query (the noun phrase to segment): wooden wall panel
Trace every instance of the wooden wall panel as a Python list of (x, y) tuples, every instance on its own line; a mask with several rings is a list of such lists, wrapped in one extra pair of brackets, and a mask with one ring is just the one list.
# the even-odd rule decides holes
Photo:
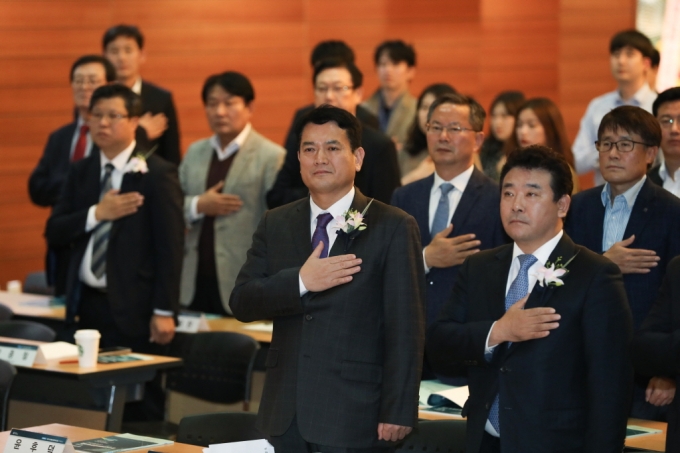
[(22, 0), (4, 0), (0, 2), (0, 146), (4, 164), (0, 168), (0, 287), (9, 279), (22, 279), (28, 271), (43, 268), (43, 229), (49, 210), (30, 205), (27, 192), (27, 178), (40, 156), (49, 133), (72, 119), (68, 71), (74, 59), (86, 53), (100, 53), (102, 32), (109, 26), (121, 22), (138, 24), (145, 34), (148, 58), (142, 70), (145, 77), (173, 91), (179, 117), (183, 151), (191, 143), (210, 134), (199, 93), (206, 76), (229, 69), (241, 71), (250, 77), (256, 90), (254, 126), (276, 142), (282, 142), (296, 108), (313, 100), (309, 52), (320, 39), (342, 39), (353, 47), (365, 78), (365, 92), (368, 97), (378, 86), (373, 63), (374, 47), (383, 40), (401, 38), (415, 46), (418, 56), (417, 74), (411, 89), (416, 96), (427, 84), (444, 81), (477, 98), (485, 107), (500, 90), (521, 89), (530, 96), (548, 96), (560, 104), (572, 136), (589, 99), (610, 89), (606, 44), (613, 31), (633, 26), (633, 0), (506, 0), (348, 0), (340, 3), (332, 0)]

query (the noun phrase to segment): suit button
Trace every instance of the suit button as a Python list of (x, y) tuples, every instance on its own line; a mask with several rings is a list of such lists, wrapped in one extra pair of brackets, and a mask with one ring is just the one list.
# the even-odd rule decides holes
[(308, 314), (305, 317), (305, 318), (307, 321), (311, 321), (313, 318), (313, 316)]
[(485, 406), (485, 409), (488, 409), (486, 410), (490, 409), (490, 405), (488, 402)]
[(432, 285), (435, 283), (432, 281), (430, 281), (429, 284)]
[(502, 373), (506, 373), (507, 370), (506, 367), (501, 367), (500, 370)]

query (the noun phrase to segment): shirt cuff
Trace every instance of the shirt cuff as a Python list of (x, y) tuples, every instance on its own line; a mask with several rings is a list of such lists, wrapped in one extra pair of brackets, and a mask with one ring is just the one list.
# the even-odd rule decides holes
[(309, 291), (305, 286), (302, 280), (301, 276), (299, 276), (299, 285), (300, 297), (304, 296)]
[(87, 216), (86, 224), (85, 229), (86, 232), (89, 232), (96, 228), (100, 221), (96, 220), (95, 213), (96, 209), (96, 205), (94, 205), (89, 208)]
[(154, 309), (154, 315), (156, 315), (170, 317), (174, 316), (174, 313), (171, 311), (158, 309)]
[(424, 268), (426, 274), (430, 272), (431, 268), (427, 265), (425, 257), (425, 251), (427, 247), (427, 246), (423, 248), (423, 253), (422, 251), (423, 256), (423, 260)]
[(485, 344), (485, 352), (484, 352), (487, 362), (491, 360), (491, 357), (497, 345), (491, 346), (490, 348), (489, 344), (489, 340), (491, 332), (495, 326), (496, 322), (494, 322), (491, 327), (487, 335), (486, 341)]
[(190, 205), (190, 211), (189, 215), (192, 222), (203, 218), (205, 214), (201, 213), (197, 213), (197, 205), (199, 197), (198, 195), (192, 198)]

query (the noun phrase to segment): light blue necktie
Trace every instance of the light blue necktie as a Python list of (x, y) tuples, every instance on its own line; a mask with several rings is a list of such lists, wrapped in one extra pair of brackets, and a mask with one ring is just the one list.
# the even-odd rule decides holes
[[(528, 269), (537, 261), (536, 257), (530, 254), (524, 254), (518, 256), (520, 264), (520, 269), (518, 275), (512, 283), (505, 298), (505, 307), (506, 311), (515, 303), (527, 295), (529, 283)], [(491, 424), (499, 435), (500, 434), (499, 411), (499, 395), (497, 394), (491, 407), (488, 418)]]
[(441, 196), (434, 217), (431, 229), (431, 237), (434, 237), (438, 233), (445, 229), (450, 224), (449, 211), (449, 199), (448, 195), (450, 191), (454, 189), (453, 185), (447, 182), (440, 184)]

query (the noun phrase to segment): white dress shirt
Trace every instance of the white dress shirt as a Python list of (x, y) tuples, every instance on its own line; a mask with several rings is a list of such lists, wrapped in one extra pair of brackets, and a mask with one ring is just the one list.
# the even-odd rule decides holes
[(673, 175), (670, 175), (665, 162), (660, 165), (659, 171), (659, 175), (663, 182), (663, 188), (670, 192), (677, 197), (680, 197), (680, 168), (676, 169)]
[[(452, 179), (448, 181), (443, 180), (435, 171), (434, 176), (434, 180), (430, 195), (428, 218), (428, 228), (431, 231), (437, 208), (442, 194), (440, 186), (445, 183), (450, 183), (454, 188), (447, 193), (449, 200), (449, 207), (448, 220), (452, 219), (464, 191), (474, 170), (474, 164), (467, 169)], [(428, 274), (430, 270), (425, 260), (425, 250), (427, 246), (423, 248), (423, 259), (425, 271)]]
[[(563, 235), (563, 229), (557, 235), (545, 243), (531, 254), (538, 259), (528, 270), (528, 294), (530, 294), (538, 279), (537, 272), (540, 267), (544, 266)], [(518, 256), (525, 254), (516, 243), (513, 246), (512, 262), (508, 275), (505, 293), (506, 297), (512, 283), (518, 276), (521, 266)], [(488, 360), (497, 345), (490, 347), (488, 346), (490, 334), (497, 322), (494, 322), (487, 336), (485, 348), (485, 354)], [(485, 430), (488, 433), (496, 437), (500, 437), (487, 418)], [(562, 257), (562, 261), (566, 263), (571, 257)]]
[[(78, 116), (76, 124), (76, 128), (72, 140), (70, 150), (70, 159), (72, 159), (80, 134), (81, 127), (85, 124), (85, 120), (79, 115)], [(93, 143), (89, 131), (88, 132), (86, 138), (85, 152), (84, 153), (83, 158), (88, 157), (92, 148)]]
[[(328, 249), (329, 255), (337, 236), (337, 223), (335, 219), (349, 210), (353, 201), (355, 193), (355, 189), (353, 186), (348, 193), (327, 209), (325, 210), (317, 206), (310, 195), (310, 206), (311, 210), (310, 221), (310, 244), (316, 227), (317, 217), (323, 213), (330, 213), (333, 217), (326, 227), (329, 240)], [(304, 296), (308, 291), (304, 284), (300, 275), (299, 277), (299, 282), (300, 296)]]
[[(104, 176), (106, 165), (110, 163), (114, 166), (111, 176), (111, 181), (112, 189), (120, 189), (124, 173), (124, 169), (136, 145), (136, 141), (134, 139), (132, 143), (112, 160), (109, 160), (100, 150), (100, 180)], [(91, 287), (96, 288), (106, 288), (107, 284), (106, 273), (99, 279), (92, 273), (91, 269), (94, 235), (91, 235), (80, 267), (80, 278), (82, 282)], [(96, 204), (89, 208), (86, 222), (85, 231), (90, 232), (101, 222), (95, 219)]]
[[(219, 160), (224, 161), (233, 155), (242, 147), (251, 131), (252, 127), (250, 123), (247, 123), (243, 130), (230, 142), (224, 147), (220, 144), (219, 138), (216, 134), (211, 137), (209, 141)], [(201, 195), (197, 195), (192, 198), (190, 208), (190, 221), (193, 222), (204, 217), (204, 213), (197, 213), (197, 207), (198, 199)]]
[(140, 95), (141, 97), (142, 85), (142, 80), (140, 76), (135, 82), (131, 88), (132, 91), (138, 95)]

